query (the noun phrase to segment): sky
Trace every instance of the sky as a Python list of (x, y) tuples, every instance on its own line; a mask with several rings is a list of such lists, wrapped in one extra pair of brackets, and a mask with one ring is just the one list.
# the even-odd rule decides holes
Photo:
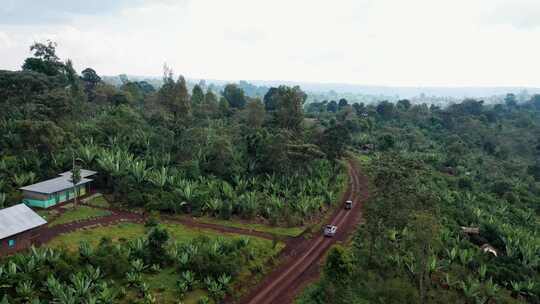
[(178, 74), (191, 78), (234, 80), (272, 80), (400, 86), (540, 86), (540, 0), (534, 0), (234, 0), (97, 0), (89, 1), (67, 0), (0, 0), (0, 69), (18, 70), (26, 57), (30, 56), (29, 47), (34, 41), (55, 40), (58, 44), (58, 55), (64, 59), (72, 59), (78, 71), (91, 66), (101, 75), (116, 75), (120, 74), (160, 76), (165, 62)]

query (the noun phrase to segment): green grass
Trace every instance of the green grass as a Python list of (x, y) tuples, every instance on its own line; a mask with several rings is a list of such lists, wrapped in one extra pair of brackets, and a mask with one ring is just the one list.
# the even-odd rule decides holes
[(54, 220), (58, 214), (59, 212), (56, 210), (46, 210), (40, 209), (42, 210), (38, 210), (35, 212), (48, 222)]
[(80, 205), (66, 211), (61, 215), (49, 224), (50, 227), (54, 226), (87, 219), (101, 217), (106, 216), (111, 214), (111, 211), (102, 210), (86, 206)]
[(109, 208), (110, 206), (109, 202), (102, 196), (98, 196), (87, 202), (86, 203), (86, 204), (91, 206), (105, 208)]
[[(78, 249), (80, 242), (85, 241), (92, 245), (97, 245), (102, 238), (108, 237), (115, 241), (120, 239), (131, 240), (144, 236), (147, 232), (147, 228), (143, 224), (129, 223), (123, 223), (113, 226), (97, 227), (89, 229), (78, 230), (70, 233), (61, 235), (53, 239), (47, 246), (52, 247), (65, 247), (71, 250)], [(175, 223), (164, 223), (163, 225), (169, 232), (172, 240), (180, 242), (188, 241), (200, 236), (217, 237), (226, 237), (239, 238), (244, 236), (232, 234), (222, 234), (212, 230), (193, 228), (189, 228), (183, 225)], [(252, 243), (260, 247), (267, 247), (272, 245), (272, 241), (264, 239), (252, 237), (248, 237)]]
[(228, 227), (239, 228), (274, 234), (280, 236), (295, 237), (301, 234), (305, 229), (305, 227), (289, 227), (291, 228), (283, 227), (278, 227), (255, 223), (249, 223), (236, 220), (224, 220), (208, 217), (198, 217), (200, 218), (195, 218), (195, 220), (202, 223), (206, 223), (219, 225)]
[(367, 155), (361, 154), (360, 154), (356, 156), (361, 166), (362, 165), (366, 165), (370, 163), (371, 161), (371, 157)]
[(70, 250), (74, 250), (78, 249), (80, 242), (85, 241), (93, 245), (97, 245), (102, 238), (107, 237), (111, 238), (113, 241), (117, 241), (121, 238), (129, 240), (131, 239), (135, 239), (145, 234), (145, 228), (142, 224), (126, 223), (122, 223), (117, 225), (104, 227), (98, 227), (90, 229), (79, 230), (69, 233), (61, 235), (55, 238), (46, 245), (49, 247), (55, 248), (60, 247), (64, 247)]

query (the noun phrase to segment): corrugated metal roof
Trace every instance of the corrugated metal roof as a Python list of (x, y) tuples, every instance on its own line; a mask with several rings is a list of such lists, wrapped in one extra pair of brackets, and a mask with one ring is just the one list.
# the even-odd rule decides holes
[[(20, 188), (20, 190), (24, 190), (34, 192), (45, 194), (50, 194), (63, 191), (74, 187), (70, 179), (71, 176), (60, 176), (60, 177), (48, 180), (38, 183)], [(80, 182), (76, 184), (79, 185), (85, 184), (93, 180), (92, 179), (82, 178)]]
[(17, 205), (0, 210), (0, 240), (8, 237), (43, 225), (47, 223), (44, 219), (27, 206), (24, 204)]
[[(88, 170), (84, 169), (81, 169), (80, 171), (82, 179), (96, 174), (98, 173), (95, 171)], [(58, 175), (62, 176), (66, 176), (71, 177), (71, 171), (67, 171)]]

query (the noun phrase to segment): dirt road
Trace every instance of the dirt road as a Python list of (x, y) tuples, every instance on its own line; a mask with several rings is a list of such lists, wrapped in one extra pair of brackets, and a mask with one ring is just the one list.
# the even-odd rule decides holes
[(368, 196), (367, 179), (359, 172), (355, 164), (350, 162), (349, 167), (350, 183), (342, 201), (349, 199), (354, 202), (352, 210), (346, 210), (342, 207), (335, 211), (328, 224), (336, 225), (338, 229), (336, 236), (332, 238), (323, 237), (322, 232), (309, 239), (300, 238), (293, 242), (289, 242), (287, 250), (288, 254), (282, 264), (265, 278), (253, 291), (239, 302), (243, 304), (283, 304), (292, 303), (298, 292), (307, 284), (317, 279), (319, 272), (319, 263), (329, 248), (337, 242), (346, 240), (350, 234), (354, 231), (361, 218), (361, 213), (362, 203)]

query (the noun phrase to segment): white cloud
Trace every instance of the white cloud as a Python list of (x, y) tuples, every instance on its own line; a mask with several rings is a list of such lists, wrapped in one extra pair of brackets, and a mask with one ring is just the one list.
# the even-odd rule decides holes
[(510, 25), (519, 29), (534, 29), (540, 27), (540, 2), (536, 0), (515, 0), (499, 3), (498, 5), (494, 5), (490, 12), (486, 16), (486, 21), (489, 23)]
[[(17, 68), (28, 54), (27, 49), (32, 40), (51, 37), (59, 41), (59, 54), (74, 60), (77, 68), (94, 67), (100, 74), (115, 74), (160, 75), (163, 62), (167, 62), (178, 72), (190, 77), (229, 79), (287, 80), (399, 85), (529, 85), (540, 86), (540, 79), (535, 75), (540, 63), (536, 58), (540, 50), (540, 44), (537, 40), (540, 28), (532, 26), (516, 26), (521, 22), (528, 25), (528, 15), (514, 15), (511, 22), (493, 21), (498, 11), (508, 5), (519, 10), (529, 0), (348, 0), (328, 1), (322, 0), (268, 1), (242, 0), (216, 1), (208, 0), (186, 1), (161, 0), (157, 2), (149, 0), (138, 6), (124, 7), (115, 13), (79, 15), (63, 24), (34, 26), (11, 25), (2, 30), (14, 45), (7, 49), (0, 48), (0, 68)], [(0, 46), (4, 43), (0, 34)]]

